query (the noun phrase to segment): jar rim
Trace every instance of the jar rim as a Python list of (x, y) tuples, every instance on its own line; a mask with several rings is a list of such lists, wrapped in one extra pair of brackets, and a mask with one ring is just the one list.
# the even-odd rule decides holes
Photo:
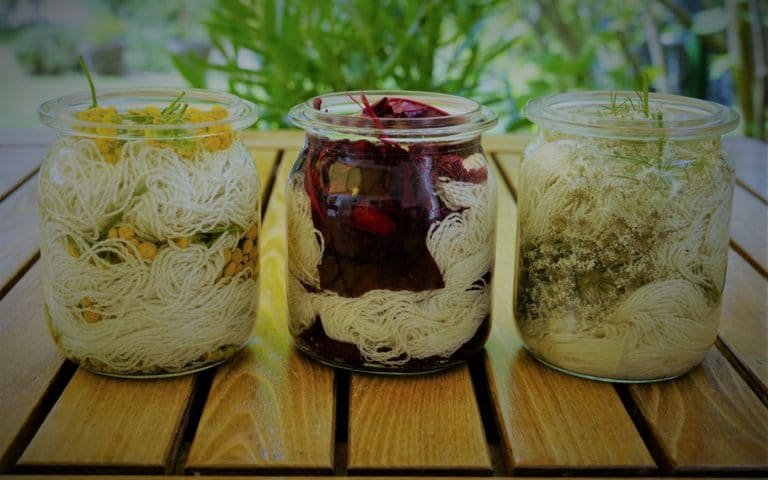
[[(311, 133), (323, 135), (331, 134), (407, 140), (412, 139), (436, 138), (447, 139), (471, 137), (477, 136), (494, 126), (498, 120), (498, 115), (489, 108), (475, 101), (461, 96), (430, 92), (402, 90), (368, 90), (360, 91), (334, 92), (316, 96), (291, 108), (287, 118), (295, 125)], [(427, 104), (445, 111), (448, 115), (429, 117), (405, 118), (372, 118), (359, 115), (363, 94), (371, 106), (385, 97), (404, 98)], [(360, 95), (360, 100), (356, 99), (356, 95)]]
[[(56, 130), (61, 133), (92, 137), (117, 138), (133, 138), (150, 136), (154, 139), (177, 138), (179, 130), (185, 130), (184, 137), (201, 137), (220, 134), (213, 129), (209, 132), (205, 131), (214, 127), (228, 125), (235, 130), (241, 130), (254, 124), (258, 117), (257, 107), (251, 102), (229, 93), (214, 90), (190, 88), (157, 87), (123, 88), (103, 89), (97, 90), (97, 100), (100, 106), (115, 106), (118, 110), (130, 108), (141, 108), (152, 105), (163, 107), (171, 103), (184, 91), (182, 102), (199, 107), (223, 106), (230, 113), (226, 118), (202, 122), (186, 122), (178, 124), (120, 124), (81, 120), (76, 117), (77, 113), (90, 108), (92, 100), (90, 92), (82, 91), (69, 94), (43, 102), (38, 108), (38, 116), (43, 124)], [(112, 130), (119, 129), (118, 134), (106, 134), (99, 131), (104, 129)]]
[[(739, 115), (732, 109), (714, 102), (684, 96), (649, 92), (648, 103), (650, 112), (659, 111), (663, 113), (662, 119), (656, 118), (652, 115), (644, 115), (639, 118), (619, 118), (611, 113), (611, 108), (621, 101), (621, 107), (635, 109), (642, 104), (641, 93), (630, 91), (586, 91), (559, 93), (535, 98), (527, 102), (524, 113), (530, 120), (543, 128), (549, 128), (571, 134), (628, 139), (687, 138), (723, 135), (735, 129), (739, 122)], [(632, 110), (642, 115), (642, 110)]]

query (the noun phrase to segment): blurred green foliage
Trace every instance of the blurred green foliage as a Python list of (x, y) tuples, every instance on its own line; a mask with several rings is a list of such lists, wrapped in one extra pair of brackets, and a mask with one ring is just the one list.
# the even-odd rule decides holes
[(39, 25), (23, 30), (16, 39), (15, 57), (17, 61), (25, 72), (33, 75), (58, 74), (77, 67), (77, 31), (68, 27), (45, 25)]
[[(500, 114), (504, 130), (514, 130), (529, 125), (521, 110), (530, 97), (574, 89), (638, 89), (641, 76), (650, 75), (655, 90), (737, 104), (745, 117), (745, 134), (764, 136), (765, 113), (753, 104), (765, 104), (765, 76), (757, 77), (759, 59), (747, 33), (752, 25), (754, 39), (765, 34), (766, 14), (758, 6), (765, 0), (656, 0), (627, 2), (619, 0), (441, 0), (405, 0), (316, 2), (311, 0), (218, 0), (205, 23), (214, 52), (211, 61), (174, 57), (174, 64), (191, 84), (203, 87), (212, 76), (224, 77), (231, 92), (256, 101), (262, 109), (261, 129), (286, 126), (284, 115), (291, 106), (311, 96), (331, 91), (386, 88), (430, 90), (468, 96), (494, 107)], [(732, 45), (733, 30), (744, 38), (740, 44)]]
[(737, 107), (743, 118), (741, 133), (765, 139), (768, 93), (768, 0), (759, 0), (433, 0), (192, 0), (159, 2), (155, 0), (66, 0), (83, 12), (81, 23), (70, 28), (42, 25), (29, 27), (11, 22), (26, 3), (43, 5), (57, 0), (0, 0), (0, 38), (15, 38), (17, 58), (28, 73), (58, 73), (75, 65), (76, 49), (87, 51), (117, 38), (124, 49), (120, 73), (178, 70), (192, 86), (223, 88), (258, 103), (262, 113), (259, 128), (285, 128), (288, 108), (310, 97), (327, 92), (384, 89), (430, 90), (467, 96), (493, 107), (500, 115), (500, 129), (514, 130), (530, 126), (522, 111), (529, 98), (562, 91), (596, 89), (630, 90), (639, 88), (638, 78), (648, 74), (656, 91), (705, 98)]
[(180, 49), (185, 42), (207, 43), (207, 33), (203, 23), (213, 4), (213, 0), (183, 0), (162, 1), (152, 0), (84, 0), (89, 14), (89, 30), (95, 29), (119, 35), (126, 47), (125, 60), (129, 71), (168, 71), (174, 68), (171, 58), (171, 53)]
[(367, 0), (347, 0), (339, 2), (282, 0), (219, 0), (206, 23), (212, 44), (220, 57), (219, 61), (209, 62), (176, 57), (175, 63), (184, 76), (195, 86), (205, 86), (205, 72), (212, 71), (225, 74), (231, 92), (258, 102), (261, 110), (260, 127), (265, 128), (286, 126), (284, 118), (290, 107), (314, 95), (332, 91), (390, 89), (428, 90), (470, 96), (487, 103), (500, 104), (506, 96), (482, 88), (488, 79), (493, 61), (510, 50), (517, 38), (497, 21), (507, 0), (430, 0), (418, 1), (384, 0), (376, 2)]

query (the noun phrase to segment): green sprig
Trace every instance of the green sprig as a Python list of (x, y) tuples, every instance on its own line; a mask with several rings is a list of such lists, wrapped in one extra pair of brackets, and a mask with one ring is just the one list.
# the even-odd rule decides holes
[[(664, 129), (664, 116), (662, 110), (651, 112), (649, 87), (650, 83), (647, 73), (642, 76), (642, 90), (634, 92), (636, 99), (640, 104), (636, 104), (632, 96), (626, 96), (620, 104), (616, 92), (610, 92), (608, 106), (601, 107), (602, 111), (606, 111), (606, 115), (618, 118), (633, 112), (641, 113), (645, 119), (654, 121), (657, 128)], [(654, 158), (650, 158), (639, 156), (632, 162), (640, 165), (653, 166), (659, 169), (669, 168), (669, 165), (665, 166), (664, 159), (664, 153), (668, 140), (663, 130), (657, 141), (657, 151)], [(629, 157), (621, 155), (610, 155), (624, 160), (634, 160)]]
[(98, 107), (97, 97), (96, 96), (95, 85), (91, 75), (88, 69), (83, 56), (81, 55), (79, 59), (80, 66), (84, 73), (88, 82), (91, 95), (92, 102), (90, 108), (94, 108)]

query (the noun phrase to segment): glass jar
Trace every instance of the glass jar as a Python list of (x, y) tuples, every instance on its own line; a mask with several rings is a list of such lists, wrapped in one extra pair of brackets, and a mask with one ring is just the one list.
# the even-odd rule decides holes
[(134, 377), (170, 376), (200, 370), (224, 361), (244, 346), (252, 331), (257, 304), (258, 238), (260, 223), (260, 184), (255, 164), (240, 139), (240, 131), (256, 120), (255, 106), (232, 95), (201, 90), (185, 90), (154, 88), (101, 91), (94, 108), (89, 94), (73, 94), (49, 101), (39, 107), (40, 120), (57, 131), (57, 137), (40, 170), (39, 184), (41, 255), (46, 320), (54, 340), (65, 357), (92, 371), (113, 376)]
[(624, 382), (644, 382), (678, 377), (699, 363), (716, 339), (726, 267), (735, 169), (721, 146), (721, 135), (734, 129), (739, 119), (732, 110), (714, 103), (672, 95), (596, 92), (557, 94), (532, 100), (526, 107), (526, 114), (540, 129), (524, 151), (520, 171), (516, 257), (515, 318), (526, 348), (539, 360), (562, 371), (594, 379)]
[(288, 291), (289, 325), (298, 349), (326, 364), (361, 371), (389, 373), (431, 372), (457, 364), (482, 349), (490, 330), (490, 285), (494, 259), (496, 204), (496, 184), (481, 146), (481, 133), (496, 123), (496, 115), (475, 102), (451, 95), (401, 91), (372, 91), (355, 97), (344, 92), (319, 96), (291, 109), (290, 120), (306, 130), (306, 142), (290, 174), (287, 191)]

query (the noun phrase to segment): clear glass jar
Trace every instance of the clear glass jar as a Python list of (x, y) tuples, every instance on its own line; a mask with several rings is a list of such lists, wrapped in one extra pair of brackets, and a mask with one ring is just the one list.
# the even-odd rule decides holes
[(136, 377), (170, 376), (200, 370), (224, 361), (244, 346), (252, 331), (257, 304), (258, 236), (260, 225), (260, 184), (255, 164), (240, 139), (240, 131), (256, 120), (255, 106), (232, 95), (201, 90), (189, 90), (179, 99), (180, 90), (167, 88), (104, 90), (97, 96), (98, 107), (91, 107), (91, 97), (85, 93), (65, 96), (40, 105), (40, 120), (57, 131), (57, 138), (41, 168), (39, 180), (41, 255), (46, 320), (56, 345), (67, 358), (92, 371), (113, 376)]
[(640, 382), (673, 378), (686, 372), (701, 361), (716, 339), (727, 259), (734, 170), (721, 145), (721, 135), (734, 129), (739, 119), (732, 110), (710, 102), (671, 95), (652, 94), (645, 100), (635, 93), (584, 92), (553, 95), (532, 100), (526, 107), (527, 116), (540, 127), (522, 157), (518, 197), (518, 234), (516, 257), (515, 315), (517, 327), (528, 350), (541, 361), (565, 372), (607, 381)]
[(481, 146), (481, 133), (496, 123), (497, 115), (473, 101), (449, 95), (401, 91), (372, 91), (355, 97), (344, 92), (319, 96), (291, 109), (290, 120), (306, 130), (306, 141), (289, 177), (287, 192), (288, 288), (289, 326), (298, 349), (326, 364), (361, 371), (389, 373), (431, 372), (457, 364), (482, 349), (490, 330), (490, 285), (494, 258), (496, 206), (496, 184)]

